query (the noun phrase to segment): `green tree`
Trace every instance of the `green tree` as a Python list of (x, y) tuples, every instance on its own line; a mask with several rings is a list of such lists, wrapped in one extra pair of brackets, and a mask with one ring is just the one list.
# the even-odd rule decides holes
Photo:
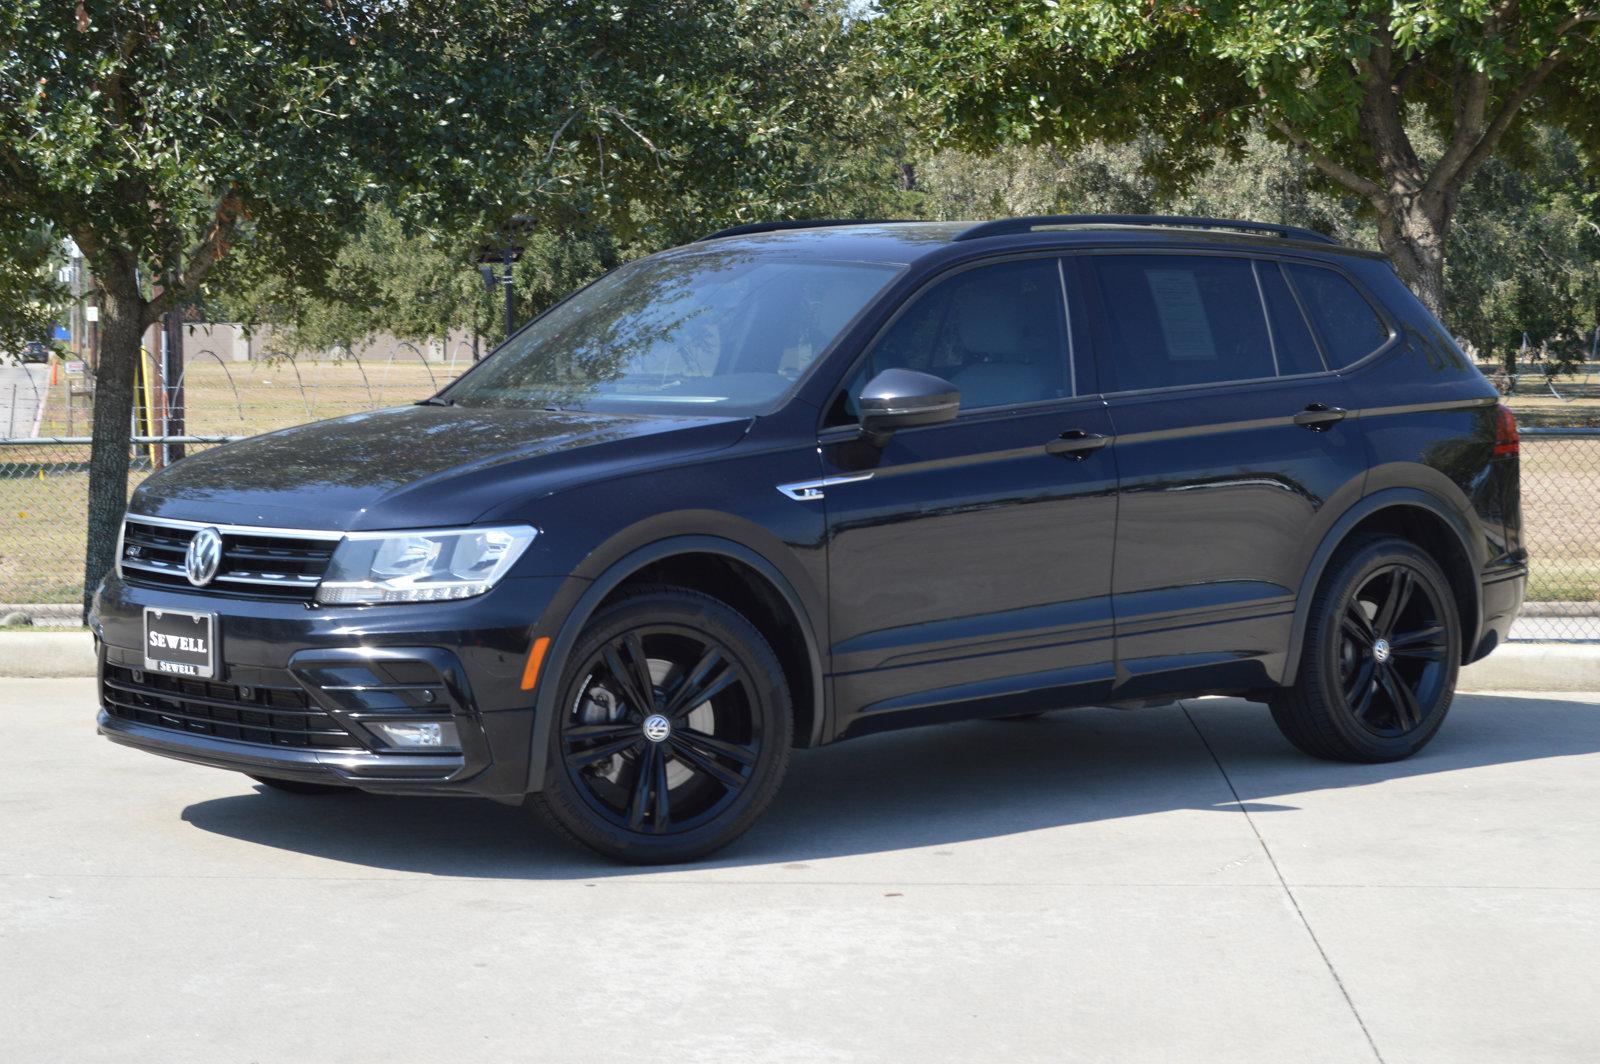
[(1532, 131), (1528, 165), (1521, 167), (1490, 159), (1464, 190), (1447, 275), (1452, 328), (1484, 353), (1511, 370), (1524, 333), (1535, 343), (1548, 345), (1554, 357), (1549, 368), (1565, 368), (1585, 358), (1595, 328), (1600, 325), (1600, 179), (1585, 173), (1572, 140), (1557, 129), (1542, 128)]
[[(337, 347), (356, 348), (379, 332), (420, 343), (466, 329), (481, 335), (484, 350), (503, 339), (503, 291), (486, 288), (476, 265), (484, 241), (475, 235), (409, 230), (389, 207), (380, 204), (370, 208), (356, 233), (340, 248), (326, 277), (316, 287), (300, 284), (243, 254), (222, 268), (216, 281), (222, 294), (205, 305), (208, 318), (275, 327), (277, 336), (295, 351), (328, 351)], [(513, 271), (516, 321), (527, 321), (570, 292), (588, 283), (640, 248), (624, 249), (607, 229), (581, 222), (561, 229), (540, 226), (517, 238), (523, 252)]]
[(1300, 152), (1269, 138), (1259, 129), (1247, 133), (1237, 154), (1214, 148), (1205, 159), (1207, 181), (1176, 189), (1144, 167), (1157, 149), (1149, 133), (1125, 142), (1093, 142), (1065, 154), (1050, 146), (1006, 146), (980, 156), (951, 149), (934, 151), (917, 162), (919, 209), (927, 216), (946, 220), (1056, 213), (1181, 214), (1259, 219), (1314, 228), (1356, 245), (1375, 246), (1376, 233), (1361, 216), (1357, 198), (1325, 187)]
[[(8, 352), (16, 355), (27, 342), (46, 340), (70, 302), (69, 293), (57, 277), (57, 269), (62, 263), (61, 242), (49, 226), (40, 225), (34, 220), (0, 211), (0, 295), (0, 360)], [(0, 183), (0, 208), (6, 202), (6, 188)]]
[[(768, 199), (767, 174), (784, 175), (812, 116), (802, 104), (826, 95), (839, 21), (829, 8), (792, 0), (592, 0), (576, 3), (465, 0), (457, 4), (303, 4), (258, 0), (125, 0), (73, 7), (55, 0), (16, 0), (0, 12), (0, 232), (43, 226), (72, 237), (84, 252), (99, 286), (101, 344), (90, 477), (85, 599), (110, 567), (125, 501), (133, 372), (141, 333), (176, 302), (204, 296), (235, 247), (290, 286), (326, 292), (336, 254), (371, 202), (389, 202), (408, 226), (458, 233), (487, 232), (512, 214), (531, 213), (553, 228), (598, 209), (643, 231), (682, 231), (706, 204)], [(775, 69), (805, 80), (806, 92), (792, 99)]]
[[(1509, 0), (1412, 0), (1244, 5), (1213, 0), (1151, 0), (1147, 3), (885, 0), (876, 24), (892, 86), (939, 138), (978, 149), (1009, 143), (1049, 143), (1065, 151), (1096, 140), (1125, 141), (1151, 132), (1149, 169), (1176, 186), (1190, 181), (1218, 147), (1237, 153), (1256, 123), (1302, 151), (1328, 182), (1358, 196), (1375, 219), (1381, 244), (1409, 285), (1436, 312), (1445, 306), (1444, 261), (1451, 222), (1466, 182), (1492, 156), (1522, 159), (1531, 118), (1567, 131), (1592, 160), (1600, 140), (1600, 48), (1595, 44), (1600, 11), (1588, 0), (1513, 3)], [(1420, 153), (1407, 120), (1414, 113), (1441, 138), (1443, 150), (1431, 160)]]

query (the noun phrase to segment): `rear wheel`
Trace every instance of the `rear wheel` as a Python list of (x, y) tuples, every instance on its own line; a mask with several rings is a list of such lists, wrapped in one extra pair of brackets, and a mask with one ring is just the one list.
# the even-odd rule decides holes
[(702, 594), (679, 588), (651, 588), (632, 593), (594, 617), (580, 638), (564, 674), (551, 733), (545, 786), (535, 803), (559, 831), (606, 856), (638, 864), (690, 861), (720, 848), (747, 830), (774, 796), (788, 764), (793, 719), (787, 686), (776, 656), (752, 624), (724, 603)]
[(354, 794), (354, 788), (344, 786), (258, 776), (250, 776), (252, 780), (270, 789), (300, 795)]
[(1430, 556), (1410, 542), (1394, 537), (1371, 537), (1354, 542), (1337, 557), (1313, 601), (1296, 684), (1274, 695), (1272, 716), (1285, 736), (1302, 751), (1323, 758), (1361, 762), (1382, 762), (1403, 759), (1425, 746), (1441, 726), (1452, 700), (1459, 666), (1462, 635), (1455, 601), (1443, 572)]

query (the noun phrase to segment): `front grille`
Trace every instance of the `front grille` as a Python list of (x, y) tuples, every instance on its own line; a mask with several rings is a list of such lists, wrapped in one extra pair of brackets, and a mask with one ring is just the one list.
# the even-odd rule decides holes
[(347, 750), (365, 749), (359, 741), (324, 711), (312, 705), (304, 691), (297, 687), (248, 687), (169, 676), (108, 663), (104, 666), (101, 685), (102, 706), (117, 719), (175, 731), (267, 746)]
[(340, 537), (340, 533), (291, 532), (263, 528), (259, 531), (241, 526), (217, 526), (223, 541), (221, 564), (214, 579), (198, 589), (187, 580), (184, 563), (189, 542), (203, 524), (150, 519), (130, 514), (125, 521), (120, 563), (124, 579), (138, 585), (175, 588), (195, 592), (304, 601), (312, 601)]

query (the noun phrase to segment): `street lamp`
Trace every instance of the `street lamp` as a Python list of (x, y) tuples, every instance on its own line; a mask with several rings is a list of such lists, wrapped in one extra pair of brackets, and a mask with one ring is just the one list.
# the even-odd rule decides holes
[[(532, 216), (516, 215), (500, 228), (494, 239), (481, 245), (477, 259), (479, 272), (487, 289), (492, 292), (498, 285), (504, 289), (505, 337), (509, 338), (515, 330), (513, 265), (522, 257), (525, 249), (520, 240), (535, 226)], [(500, 266), (498, 274), (495, 267)]]

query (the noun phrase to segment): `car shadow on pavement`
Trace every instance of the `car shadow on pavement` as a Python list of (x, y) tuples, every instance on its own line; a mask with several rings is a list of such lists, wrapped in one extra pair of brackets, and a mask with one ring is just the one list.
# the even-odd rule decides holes
[[(1233, 792), (1252, 814), (1293, 814), (1296, 794), (1493, 765), (1600, 752), (1600, 705), (1532, 697), (1460, 695), (1438, 737), (1408, 761), (1384, 765), (1353, 765), (1318, 761), (1301, 755), (1281, 739), (1265, 708), (1235, 700), (1187, 701), (1184, 708), (1063, 710), (1034, 720), (969, 722), (859, 739), (824, 749), (796, 752), (784, 788), (752, 832), (694, 868), (748, 867), (925, 847), (1176, 810), (1239, 811)], [(593, 879), (660, 871), (619, 865), (577, 851), (541, 825), (531, 811), (475, 799), (409, 798), (366, 795), (303, 797), (263, 790), (196, 803), (184, 810), (184, 820), (202, 830), (256, 844), (362, 866), (443, 876), (542, 879)]]

